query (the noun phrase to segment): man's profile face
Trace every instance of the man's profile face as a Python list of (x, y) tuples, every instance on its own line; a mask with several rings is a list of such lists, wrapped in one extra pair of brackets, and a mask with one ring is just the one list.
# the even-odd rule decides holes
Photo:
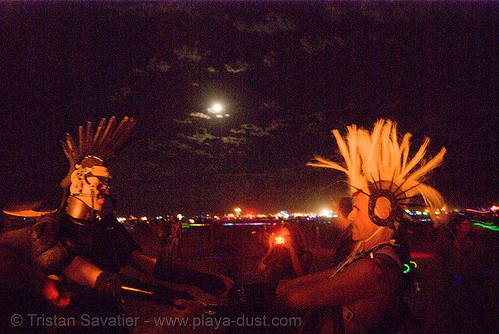
[(348, 227), (349, 226), (351, 222), (348, 219), (348, 217), (344, 216), (342, 212), (340, 210), (338, 213), (338, 218), (337, 222), (340, 228), (344, 229)]
[(370, 220), (368, 213), (368, 207), (369, 197), (363, 193), (359, 193), (358, 195), (354, 196), (353, 201), (353, 208), (348, 216), (348, 220), (352, 223), (352, 239), (355, 241), (360, 241), (365, 240), (371, 236), (379, 227)]

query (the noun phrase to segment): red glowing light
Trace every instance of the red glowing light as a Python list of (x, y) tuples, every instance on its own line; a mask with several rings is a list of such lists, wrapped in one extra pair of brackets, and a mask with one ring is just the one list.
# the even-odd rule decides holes
[(285, 241), (284, 237), (278, 236), (280, 237), (276, 237), (275, 239), (275, 243), (278, 244), (284, 244), (285, 242)]

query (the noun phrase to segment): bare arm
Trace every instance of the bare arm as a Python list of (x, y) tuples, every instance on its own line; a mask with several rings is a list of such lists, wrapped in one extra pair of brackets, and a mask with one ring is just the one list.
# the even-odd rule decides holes
[(268, 248), (266, 253), (262, 259), (260, 261), (257, 267), (257, 271), (260, 273), (264, 272), (267, 266), (265, 263), (265, 261), (272, 252), (275, 246), (275, 233), (271, 233), (273, 234), (269, 235), (268, 244)]
[(272, 251), (272, 249), (269, 249), (266, 253), (264, 257), (260, 260), (258, 265), (257, 267), (257, 271), (260, 273), (264, 272), (267, 266), (265, 263), (265, 261), (271, 253)]
[(143, 254), (138, 251), (135, 251), (131, 253), (131, 265), (135, 268), (141, 271), (150, 275), (153, 275), (154, 269), (155, 266), (157, 262), (156, 258), (149, 257)]
[(291, 290), (303, 285), (316, 284), (317, 282), (327, 278), (334, 274), (335, 270), (331, 269), (332, 270), (327, 270), (306, 275), (298, 277), (292, 280), (286, 281), (281, 281), (276, 292), (280, 295), (283, 295), (287, 293)]
[(82, 285), (92, 288), (94, 288), (98, 277), (103, 271), (85, 258), (78, 256), (76, 256), (68, 266), (63, 270), (63, 274), (75, 282)]
[(289, 248), (290, 254), (290, 255), (293, 267), (295, 271), (298, 276), (302, 276), (305, 274), (305, 270), (303, 260), (305, 259), (299, 259), (295, 249), (292, 247)]
[(285, 227), (283, 230), (285, 242), (284, 241), (283, 246), (287, 248), (289, 252), (293, 268), (297, 276), (301, 276), (305, 275), (308, 266), (309, 260), (305, 253), (299, 255), (303, 255), (300, 258), (298, 254), (297, 255), (295, 238), (291, 237), (289, 230)]
[(308, 279), (306, 283), (296, 286), (283, 294), (284, 302), (289, 306), (295, 308), (313, 308), (332, 305), (341, 305), (368, 296), (376, 283), (381, 277), (382, 271), (373, 259), (364, 259), (354, 263), (333, 277), (316, 276), (317, 280)]

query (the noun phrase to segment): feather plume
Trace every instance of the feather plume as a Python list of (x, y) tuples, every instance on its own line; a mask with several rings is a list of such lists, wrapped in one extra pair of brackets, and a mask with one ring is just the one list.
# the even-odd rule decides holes
[(317, 156), (316, 156), (314, 161), (308, 162), (307, 165), (314, 167), (326, 168), (330, 168), (338, 170), (343, 172), (347, 174), (349, 173), (347, 169), (336, 163), (322, 158)]
[(116, 152), (122, 149), (132, 130), (136, 123), (133, 118), (125, 117), (116, 128), (116, 117), (112, 116), (108, 121), (104, 118), (101, 119), (94, 135), (93, 130), (93, 124), (88, 121), (85, 128), (81, 125), (78, 129), (78, 147), (70, 134), (66, 134), (65, 140), (61, 141), (63, 150), (69, 161), (70, 165), (70, 170), (65, 178), (61, 182), (61, 186), (65, 188), (70, 185), (70, 177), (75, 168), (75, 164), (79, 163), (87, 156), (91, 155), (97, 157), (103, 161), (108, 159), (113, 156)]
[(389, 120), (380, 119), (376, 122), (371, 132), (355, 125), (347, 127), (347, 134), (344, 138), (336, 128), (332, 132), (337, 142), (340, 153), (344, 160), (344, 165), (316, 156), (309, 166), (331, 168), (344, 172), (348, 177), (352, 194), (358, 190), (370, 194), (367, 184), (389, 184), (389, 188), (400, 201), (401, 206), (407, 205), (413, 196), (421, 196), (428, 207), (433, 218), (435, 210), (442, 208), (444, 201), (440, 193), (428, 185), (422, 183), (426, 175), (440, 165), (446, 152), (443, 147), (437, 155), (425, 163), (424, 160), (430, 140), (426, 137), (413, 157), (409, 159), (410, 141), (412, 135), (406, 132), (399, 144), (399, 135), (397, 131), (397, 124)]

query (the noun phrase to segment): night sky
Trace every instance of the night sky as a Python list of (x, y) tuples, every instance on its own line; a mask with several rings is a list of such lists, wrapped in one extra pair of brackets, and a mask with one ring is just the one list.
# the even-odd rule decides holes
[[(138, 120), (130, 146), (108, 163), (114, 176), (113, 187), (120, 214), (223, 213), (240, 206), (244, 213), (274, 213), (278, 210), (299, 211), (318, 211), (346, 192), (345, 177), (341, 173), (304, 166), (316, 154), (335, 159), (339, 157), (330, 130), (353, 124), (369, 127), (382, 116), (398, 123), (399, 131), (413, 133), (412, 147), (417, 149), (426, 135), (432, 140), (428, 152), (434, 156), (444, 145), (448, 151), (443, 165), (433, 173), (428, 181), (444, 195), (451, 207), (487, 207), (498, 201), (497, 134), (497, 3), (347, 2), (216, 2), (191, 3), (183, 2), (110, 2), (0, 3), (1, 110), (0, 123), (0, 203), (2, 207), (15, 202), (45, 200), (55, 204), (60, 196), (59, 181), (67, 174), (67, 162), (58, 143), (66, 131), (76, 136), (78, 126), (89, 120), (95, 124), (102, 118), (132, 116)], [(220, 102), (224, 109), (218, 116), (207, 109)]]

